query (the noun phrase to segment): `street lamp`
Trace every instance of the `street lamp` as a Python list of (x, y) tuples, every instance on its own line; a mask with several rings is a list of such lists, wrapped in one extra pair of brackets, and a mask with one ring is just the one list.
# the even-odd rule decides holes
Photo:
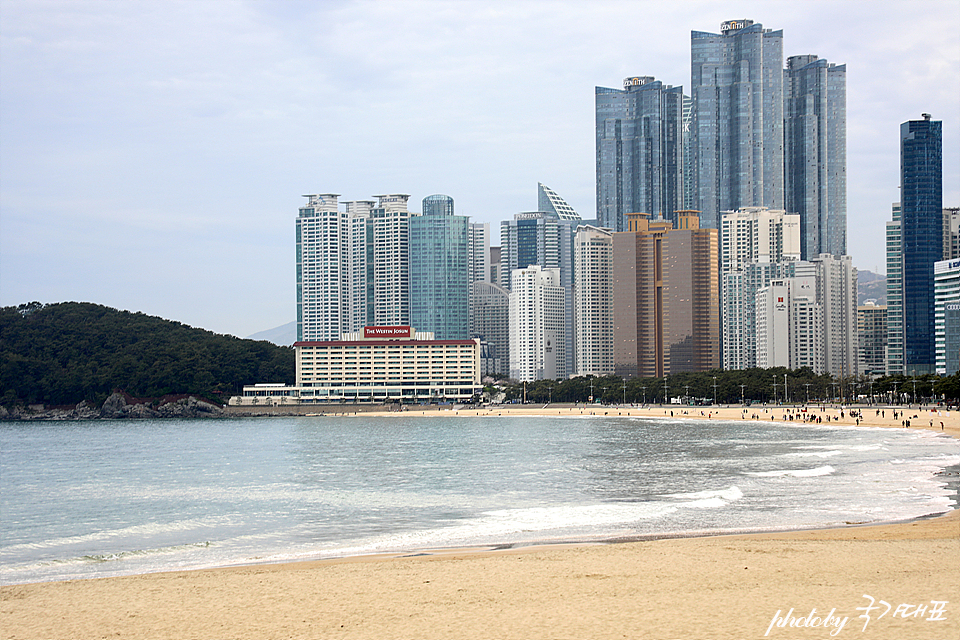
[(773, 377), (774, 397), (774, 405), (778, 404), (777, 403), (777, 387), (778, 385), (776, 376)]
[(894, 404), (897, 404), (897, 388), (898, 384), (897, 382), (893, 382), (894, 391), (894, 395), (893, 400), (894, 400)]
[(641, 387), (643, 394), (643, 402), (644, 406), (646, 404), (646, 400), (645, 391), (647, 387), (645, 386), (641, 386)]
[(684, 385), (685, 391), (684, 399), (685, 399), (686, 404), (690, 405), (689, 400), (689, 385)]
[(784, 404), (788, 404), (788, 395), (787, 390), (788, 392), (787, 381), (787, 375), (785, 372), (784, 377), (784, 382), (783, 386), (784, 394)]
[(665, 399), (665, 404), (669, 404), (669, 397), (667, 379), (666, 375), (664, 379)]
[(744, 390), (746, 385), (742, 384), (740, 384), (741, 392), (741, 405), (745, 405), (744, 394)]
[(806, 392), (806, 404), (810, 405), (809, 404), (809, 389), (810, 383), (804, 383), (805, 388)]
[(714, 395), (714, 399), (713, 404), (716, 405), (717, 403), (717, 383), (716, 385), (717, 376), (713, 376), (714, 384), (713, 383)]
[(623, 399), (622, 404), (624, 405), (626, 404), (625, 399), (626, 387), (625, 378), (623, 381)]

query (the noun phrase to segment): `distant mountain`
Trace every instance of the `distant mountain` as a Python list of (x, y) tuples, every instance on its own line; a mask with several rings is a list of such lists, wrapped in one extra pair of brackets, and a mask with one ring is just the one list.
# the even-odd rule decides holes
[(886, 305), (886, 276), (863, 270), (858, 270), (858, 304), (862, 306), (867, 299), (875, 299), (878, 306)]
[(270, 329), (258, 332), (248, 337), (248, 339), (255, 340), (264, 340), (275, 344), (279, 346), (291, 346), (296, 340), (296, 321), (295, 321)]

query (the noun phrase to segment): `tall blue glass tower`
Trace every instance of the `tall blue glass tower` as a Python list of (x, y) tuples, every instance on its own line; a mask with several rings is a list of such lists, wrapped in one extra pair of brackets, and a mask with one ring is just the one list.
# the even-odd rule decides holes
[(596, 175), (597, 217), (601, 226), (616, 231), (627, 231), (627, 213), (649, 213), (654, 219), (677, 221), (676, 212), (684, 208), (684, 130), (688, 124), (690, 99), (682, 94), (682, 88), (665, 85), (649, 76), (625, 78), (623, 90), (596, 86), (595, 94), (596, 116)]
[(691, 128), (696, 190), (702, 228), (719, 228), (720, 212), (755, 206), (763, 206), (773, 209), (784, 209), (784, 164), (783, 31), (772, 31), (751, 20), (731, 20), (721, 23), (721, 34), (693, 31), (691, 35), (691, 95), (694, 113)]
[(454, 202), (451, 197), (437, 194), (429, 196), (423, 200), (423, 214), (410, 218), (410, 267), (411, 323), (417, 331), (433, 331), (436, 339), (464, 339), (469, 338), (468, 217), (454, 215)]
[(839, 256), (846, 255), (846, 66), (826, 62), (813, 54), (788, 57), (784, 78), (784, 103), (785, 207), (787, 212), (799, 214), (801, 223), (801, 260), (814, 260), (823, 252)]
[(936, 358), (935, 352), (934, 263), (943, 259), (942, 168), (942, 121), (932, 121), (930, 114), (923, 114), (923, 119), (903, 123), (900, 130), (901, 168), (901, 233), (903, 305), (903, 371), (905, 375), (917, 375), (935, 372)]

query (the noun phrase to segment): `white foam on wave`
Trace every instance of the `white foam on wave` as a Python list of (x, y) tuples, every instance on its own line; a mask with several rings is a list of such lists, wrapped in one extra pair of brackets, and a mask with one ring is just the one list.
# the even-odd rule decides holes
[(708, 490), (696, 492), (674, 494), (670, 494), (665, 497), (677, 499), (697, 501), (697, 500), (720, 499), (724, 501), (732, 501), (737, 500), (743, 497), (742, 491), (735, 484), (727, 489), (713, 490)]
[(795, 457), (799, 458), (804, 457), (828, 458), (843, 454), (843, 451), (835, 449), (826, 451), (808, 452), (794, 452), (782, 454), (779, 457)]
[(12, 545), (0, 548), (0, 558), (6, 555), (26, 550), (32, 550), (55, 549), (67, 546), (87, 544), (93, 542), (100, 542), (112, 539), (141, 538), (153, 535), (192, 531), (211, 528), (223, 523), (224, 518), (204, 520), (186, 520), (164, 523), (149, 523), (125, 527), (117, 529), (107, 529), (90, 533)]
[(835, 473), (837, 471), (832, 467), (828, 465), (812, 469), (788, 470), (779, 470), (763, 472), (745, 472), (745, 475), (757, 477), (814, 477), (828, 475)]
[(665, 518), (683, 509), (721, 508), (744, 496), (736, 485), (725, 489), (667, 495), (665, 500), (652, 500), (640, 502), (616, 502), (588, 505), (572, 505), (492, 510), (453, 526), (385, 535), (353, 545), (318, 549), (293, 555), (276, 555), (266, 561), (283, 561), (320, 554), (328, 556), (348, 556), (422, 549), (429, 549), (509, 543), (539, 542), (550, 540), (590, 538), (597, 531), (605, 531), (607, 536), (633, 533), (638, 522)]

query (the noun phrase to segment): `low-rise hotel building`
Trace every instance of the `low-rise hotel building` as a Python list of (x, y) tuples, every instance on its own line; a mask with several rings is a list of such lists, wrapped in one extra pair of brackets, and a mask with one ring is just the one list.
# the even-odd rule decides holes
[(480, 370), (480, 340), (436, 340), (431, 332), (418, 332), (409, 326), (371, 326), (358, 333), (345, 334), (337, 341), (305, 341), (296, 343), (296, 387), (264, 384), (244, 386), (243, 395), (230, 403), (239, 405), (259, 405), (402, 402), (408, 403), (445, 402), (464, 402), (481, 393)]

